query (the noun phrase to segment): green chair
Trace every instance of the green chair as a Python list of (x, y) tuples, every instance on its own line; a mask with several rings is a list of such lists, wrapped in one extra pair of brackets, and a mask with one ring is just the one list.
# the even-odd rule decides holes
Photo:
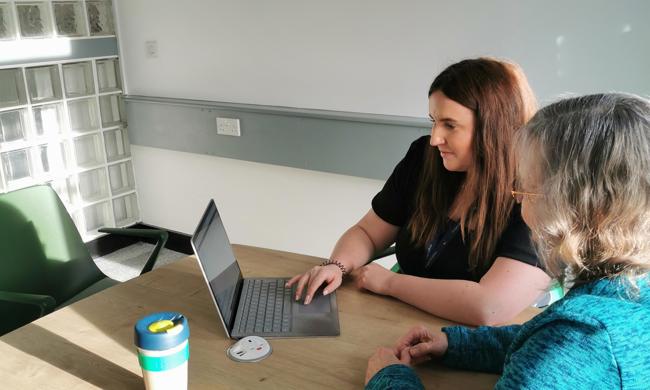
[[(90, 254), (65, 207), (53, 189), (45, 184), (0, 194), (0, 335), (11, 331), (57, 309), (119, 283), (103, 274), (95, 264)], [(100, 232), (157, 240), (156, 246), (141, 273), (149, 272), (153, 267), (160, 249), (166, 244), (168, 232), (151, 229), (131, 229), (103, 228)]]

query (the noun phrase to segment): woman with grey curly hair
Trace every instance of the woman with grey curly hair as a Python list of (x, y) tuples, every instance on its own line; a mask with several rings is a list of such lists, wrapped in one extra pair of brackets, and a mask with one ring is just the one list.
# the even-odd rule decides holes
[(518, 189), (512, 193), (522, 204), (522, 216), (531, 229), (542, 261), (551, 276), (573, 282), (573, 287), (566, 297), (523, 325), (471, 329), (459, 326), (442, 328), (441, 332), (433, 332), (423, 327), (412, 328), (392, 349), (382, 348), (368, 361), (367, 388), (423, 388), (409, 365), (434, 358), (451, 367), (502, 374), (496, 388), (536, 389), (555, 388), (648, 389), (650, 381), (650, 276), (650, 100), (627, 94), (598, 94), (561, 100), (539, 111), (518, 135)]

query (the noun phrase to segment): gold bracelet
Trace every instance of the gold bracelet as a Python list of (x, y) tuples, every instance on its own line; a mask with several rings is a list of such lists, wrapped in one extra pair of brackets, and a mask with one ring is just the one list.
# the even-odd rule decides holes
[(344, 265), (338, 261), (330, 259), (320, 264), (320, 266), (325, 266), (330, 265), (332, 264), (337, 266), (341, 271), (343, 276), (345, 276), (347, 273), (346, 269)]

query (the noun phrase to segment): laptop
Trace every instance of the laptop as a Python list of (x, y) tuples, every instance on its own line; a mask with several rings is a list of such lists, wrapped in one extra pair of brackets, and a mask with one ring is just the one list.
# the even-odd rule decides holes
[(219, 317), (229, 338), (237, 339), (251, 335), (276, 337), (336, 336), (340, 334), (337, 303), (335, 293), (324, 296), (318, 292), (308, 306), (299, 301), (295, 301), (295, 285), (290, 288), (285, 288), (285, 283), (291, 278), (243, 278), (241, 271), (233, 252), (214, 200), (210, 201), (191, 239), (191, 244), (209, 289)]

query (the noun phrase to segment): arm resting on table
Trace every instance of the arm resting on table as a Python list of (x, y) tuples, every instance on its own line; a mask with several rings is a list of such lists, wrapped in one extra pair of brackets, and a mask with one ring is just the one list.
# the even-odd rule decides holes
[(534, 302), (537, 297), (544, 292), (550, 281), (549, 276), (539, 268), (513, 259), (499, 257), (485, 275), (477, 282), (467, 280), (433, 279), (403, 274), (394, 274), (387, 285), (387, 294), (439, 317), (474, 326), (503, 324), (509, 321)]
[(100, 228), (99, 232), (119, 235), (131, 237), (146, 238), (157, 240), (156, 245), (145, 265), (141, 271), (141, 275), (152, 270), (154, 266), (160, 251), (164, 246), (168, 238), (168, 234), (166, 231), (155, 229), (143, 229), (121, 228)]
[(389, 389), (412, 390), (423, 390), (424, 388), (420, 380), (411, 367), (401, 364), (394, 364), (383, 368), (383, 369), (376, 373), (366, 385), (365, 390), (382, 390)]
[(0, 291), (0, 301), (37, 306), (40, 311), (39, 317), (49, 313), (56, 307), (56, 301), (52, 296), (36, 294), (20, 293), (4, 291)]
[(448, 348), (442, 360), (443, 364), (452, 368), (493, 373), (497, 374), (502, 372), (507, 351), (521, 326), (517, 325), (500, 327), (480, 327), (473, 329), (462, 326), (455, 326), (442, 328), (448, 339)]

